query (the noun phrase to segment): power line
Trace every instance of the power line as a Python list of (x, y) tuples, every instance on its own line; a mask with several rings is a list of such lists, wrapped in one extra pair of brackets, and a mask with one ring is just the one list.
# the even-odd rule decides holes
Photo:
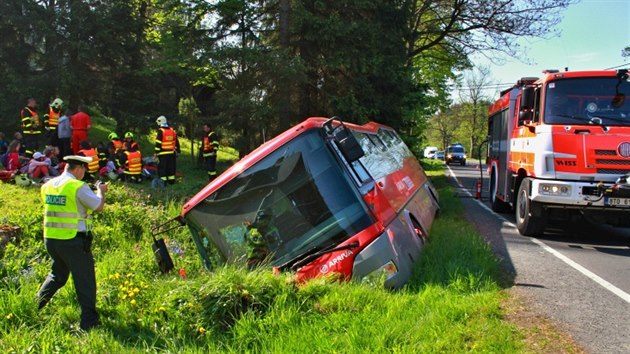
[(611, 67), (610, 67), (603, 70), (608, 70), (620, 68), (620, 67), (629, 66), (630, 64), (630, 62), (626, 63), (619, 65)]

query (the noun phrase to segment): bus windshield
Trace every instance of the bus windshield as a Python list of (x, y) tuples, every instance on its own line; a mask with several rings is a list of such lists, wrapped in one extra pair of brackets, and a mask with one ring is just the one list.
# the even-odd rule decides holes
[(554, 81), (547, 84), (546, 91), (546, 99), (544, 107), (545, 113), (544, 121), (548, 124), (568, 124), (615, 125), (626, 126), (630, 125), (630, 104), (626, 99), (630, 94), (630, 83), (624, 78), (620, 79), (616, 77), (607, 77), (605, 78), (580, 78)]
[(299, 136), (246, 170), (210, 195), (187, 214), (186, 218), (191, 229), (211, 242), (224, 260), (251, 265), (265, 260), (277, 266), (309, 253), (332, 247), (370, 226), (373, 222), (359, 193), (318, 130), (311, 130)]

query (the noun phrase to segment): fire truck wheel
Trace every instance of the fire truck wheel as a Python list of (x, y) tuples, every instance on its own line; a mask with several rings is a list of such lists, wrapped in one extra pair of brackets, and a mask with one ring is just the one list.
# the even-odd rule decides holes
[(531, 182), (529, 178), (524, 178), (519, 188), (516, 204), (516, 224), (519, 231), (522, 235), (529, 236), (537, 236), (542, 234), (546, 226), (546, 218), (542, 211), (540, 203), (530, 201), (530, 190)]
[(489, 198), (491, 202), (491, 207), (493, 211), (500, 213), (504, 213), (510, 211), (509, 204), (504, 202), (500, 200), (496, 197), (497, 191), (497, 184), (495, 174), (495, 170), (493, 169), (491, 174), (491, 178), (489, 192)]

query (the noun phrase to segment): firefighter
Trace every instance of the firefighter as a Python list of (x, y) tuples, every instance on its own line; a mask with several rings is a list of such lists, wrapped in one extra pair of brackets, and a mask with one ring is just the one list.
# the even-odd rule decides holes
[(38, 113), (36, 111), (37, 104), (35, 98), (29, 98), (25, 107), (21, 111), (20, 115), (21, 119), (22, 132), (25, 146), (25, 155), (30, 158), (34, 152), (39, 150), (39, 145), (38, 141), (41, 133), (40, 128), (40, 121)]
[(101, 211), (105, 203), (104, 195), (107, 191), (107, 185), (97, 183), (95, 194), (82, 180), (87, 169), (87, 164), (91, 162), (90, 158), (82, 156), (71, 155), (64, 158), (67, 163), (64, 173), (58, 177), (54, 178), (42, 186), (41, 193), (44, 205), (44, 244), (52, 260), (51, 271), (37, 293), (38, 309), (43, 308), (58, 290), (64, 286), (71, 273), (81, 310), (80, 329), (88, 331), (99, 324), (99, 317), (96, 307), (96, 282), (94, 260), (91, 249), (92, 241), (91, 226), (91, 213)]
[(124, 145), (123, 143), (116, 132), (111, 132), (108, 136), (108, 140), (110, 140), (110, 145), (112, 146), (115, 153), (118, 153), (118, 151), (124, 149)]
[(139, 149), (139, 145), (138, 143), (134, 141), (134, 136), (132, 132), (126, 132), (124, 136), (123, 148), (125, 151), (129, 151), (132, 147), (135, 147), (138, 151)]
[(59, 120), (61, 115), (61, 110), (63, 102), (60, 98), (56, 98), (49, 105), (48, 113), (44, 114), (44, 126), (46, 130), (47, 140), (48, 145), (53, 146), (59, 146), (59, 140), (57, 130), (59, 124)]
[(91, 159), (87, 166), (87, 170), (85, 174), (85, 180), (92, 180), (97, 179), (98, 175), (99, 167), (99, 162), (98, 153), (96, 149), (92, 148), (90, 143), (87, 139), (80, 142), (81, 149), (76, 155), (85, 156)]
[(126, 181), (130, 182), (141, 183), (143, 179), (142, 172), (142, 156), (137, 145), (132, 145), (129, 149), (124, 151), (121, 155), (120, 161), (120, 165), (124, 167), (124, 176)]
[(211, 124), (207, 123), (203, 125), (204, 136), (202, 144), (202, 153), (207, 174), (210, 181), (214, 179), (217, 175), (216, 166), (217, 155), (217, 151), (219, 146), (217, 135), (213, 130)]
[(168, 125), (167, 117), (163, 116), (159, 116), (156, 120), (156, 124), (159, 126), (155, 141), (155, 154), (158, 160), (158, 175), (165, 184), (175, 184), (176, 162), (176, 154), (180, 153), (180, 148), (176, 133), (174, 129)]

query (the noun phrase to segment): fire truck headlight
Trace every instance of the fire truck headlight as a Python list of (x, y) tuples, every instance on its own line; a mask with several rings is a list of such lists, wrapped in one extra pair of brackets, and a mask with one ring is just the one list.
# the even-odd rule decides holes
[(371, 285), (375, 287), (383, 287), (385, 282), (397, 274), (398, 271), (396, 266), (392, 260), (391, 260), (385, 264), (374, 271), (368, 274), (362, 278), (361, 282), (367, 284)]
[(571, 193), (571, 187), (566, 185), (553, 184), (549, 183), (541, 183), (539, 187), (539, 193), (544, 195), (559, 196), (569, 196)]

